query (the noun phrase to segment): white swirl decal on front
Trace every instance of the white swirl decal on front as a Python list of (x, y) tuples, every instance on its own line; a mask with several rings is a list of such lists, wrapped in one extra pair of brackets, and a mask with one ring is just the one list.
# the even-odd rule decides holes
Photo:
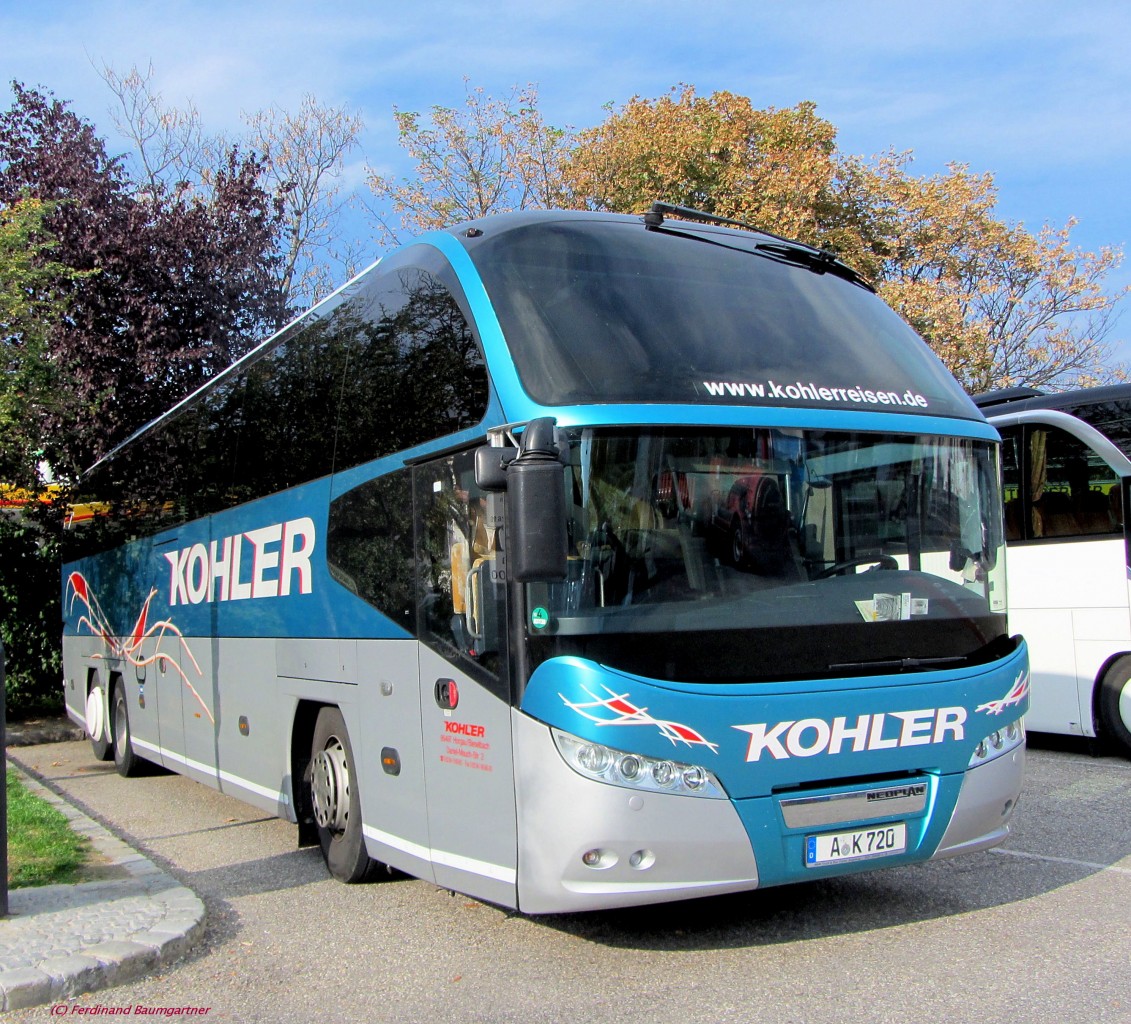
[(581, 687), (593, 699), (589, 701), (573, 702), (563, 694), (558, 694), (566, 705), (598, 726), (650, 726), (655, 728), (674, 745), (704, 746), (717, 753), (718, 744), (712, 743), (691, 727), (677, 722), (655, 718), (644, 708), (638, 707), (629, 700), (627, 693), (619, 694), (606, 686), (602, 686), (608, 696), (600, 697), (586, 687)]
[(999, 715), (1007, 708), (1019, 705), (1028, 697), (1030, 686), (1030, 677), (1027, 670), (1023, 670), (1018, 676), (1010, 690), (1003, 698), (985, 703), (976, 708), (977, 713), (983, 711), (993, 715)]

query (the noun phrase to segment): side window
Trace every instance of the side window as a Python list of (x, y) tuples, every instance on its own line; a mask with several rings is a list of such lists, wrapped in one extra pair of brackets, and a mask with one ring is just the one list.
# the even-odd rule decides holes
[(404, 469), (375, 479), (354, 488), (335, 499), (330, 506), (327, 546), (328, 567), (334, 579), (372, 605), (410, 633), (416, 633), (414, 608), (411, 470)]
[(1021, 462), (1022, 427), (1014, 427), (1001, 430), (1002, 444), (1001, 448), (1005, 537), (1007, 541), (1016, 541), (1022, 539), (1024, 521)]
[(457, 286), (451, 270), (435, 250), (411, 250), (378, 269), (377, 275), (349, 304), (356, 325), (347, 374), (338, 408), (334, 464), (336, 472), (473, 426), (483, 419), (488, 405), (487, 370), (478, 342), (457, 300)]
[[(485, 417), (489, 400), (488, 376), (480, 345), (464, 312), (457, 278), (439, 252), (429, 247), (414, 247), (385, 261), (342, 293), (338, 304), (285, 329), (271, 346), (197, 398), (168, 423), (131, 445), (82, 484), (77, 502), (99, 511), (97, 520), (71, 538), (75, 550), (89, 553), (290, 488), (474, 426)], [(348, 519), (345, 503), (339, 515)]]
[(1028, 433), (1028, 464), (1029, 536), (1033, 539), (1119, 534), (1122, 530), (1122, 513), (1119, 477), (1089, 446), (1059, 428), (1048, 426), (1030, 426)]
[(244, 492), (243, 500), (255, 499), (332, 473), (335, 447), (335, 409), (343, 389), (354, 334), (346, 306), (339, 306), (332, 314), (284, 335), (277, 345), (243, 370), (242, 389), (231, 394), (232, 413), (227, 420), (227, 433), (239, 433), (230, 443), (236, 454), (237, 477)]
[(200, 479), (198, 421), (190, 410), (152, 430), (82, 477), (72, 499), (72, 513), (64, 539), (66, 559), (91, 556), (124, 543), (172, 529), (194, 518), (198, 514)]
[(473, 453), (465, 452), (414, 468), (414, 480), (418, 577), (419, 637), (437, 652), (489, 686), (498, 686), (503, 631), (505, 590), (501, 579), (497, 525), (499, 521), (498, 497), (480, 492), (474, 482)]

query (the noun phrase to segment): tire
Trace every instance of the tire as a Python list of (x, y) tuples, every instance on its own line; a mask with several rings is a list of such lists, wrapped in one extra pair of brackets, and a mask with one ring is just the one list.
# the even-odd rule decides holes
[(111, 728), (104, 688), (100, 682), (94, 682), (89, 688), (86, 706), (86, 730), (91, 742), (92, 751), (96, 759), (102, 761), (111, 760), (114, 756)]
[(1099, 723), (1103, 735), (1123, 756), (1131, 757), (1131, 658), (1125, 656), (1113, 663), (1100, 681), (1097, 703)]
[(747, 559), (747, 554), (740, 521), (736, 519), (732, 523), (730, 533), (729, 558), (734, 566), (741, 568), (745, 566)]
[(118, 774), (127, 778), (140, 774), (142, 760), (134, 751), (129, 723), (128, 706), (124, 684), (120, 682), (114, 687), (111, 705), (111, 718), (113, 742), (113, 757)]
[(369, 880), (383, 865), (368, 856), (363, 838), (359, 793), (353, 753), (343, 717), (338, 707), (324, 707), (320, 711), (315, 725), (308, 776), (310, 801), (313, 808), (320, 846), (328, 870), (335, 879), (350, 884)]

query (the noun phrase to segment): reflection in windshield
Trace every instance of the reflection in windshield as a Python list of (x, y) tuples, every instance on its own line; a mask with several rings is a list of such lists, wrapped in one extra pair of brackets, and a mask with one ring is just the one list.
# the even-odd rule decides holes
[(568, 487), (571, 498), (569, 578), (563, 583), (528, 585), (529, 608), (542, 610), (528, 630), (535, 662), (555, 654), (574, 653), (653, 677), (684, 680), (786, 678), (838, 673), (923, 668), (981, 660), (1005, 634), (1005, 599), (997, 460), (993, 445), (968, 439), (772, 429), (691, 432), (579, 430), (572, 433)]
[(636, 402), (808, 407), (840, 409), (910, 405), (917, 414), (980, 419), (972, 404), (927, 345), (874, 293), (841, 277), (767, 255), (768, 237), (755, 233), (681, 223), (679, 230), (644, 231), (638, 219), (556, 212), (502, 231), (494, 227), (470, 251), (499, 321), (524, 390), (543, 405)]

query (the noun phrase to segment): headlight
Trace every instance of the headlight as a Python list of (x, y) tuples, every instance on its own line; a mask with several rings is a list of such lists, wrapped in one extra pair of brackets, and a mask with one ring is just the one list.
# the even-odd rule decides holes
[(617, 750), (555, 729), (551, 730), (558, 751), (569, 766), (583, 776), (609, 784), (638, 790), (726, 800), (726, 795), (714, 774), (704, 767), (668, 759), (659, 759)]
[(1014, 749), (1023, 743), (1025, 739), (1023, 719), (1018, 719), (994, 731), (982, 739), (977, 746), (970, 760), (968, 767), (975, 767), (986, 763)]

